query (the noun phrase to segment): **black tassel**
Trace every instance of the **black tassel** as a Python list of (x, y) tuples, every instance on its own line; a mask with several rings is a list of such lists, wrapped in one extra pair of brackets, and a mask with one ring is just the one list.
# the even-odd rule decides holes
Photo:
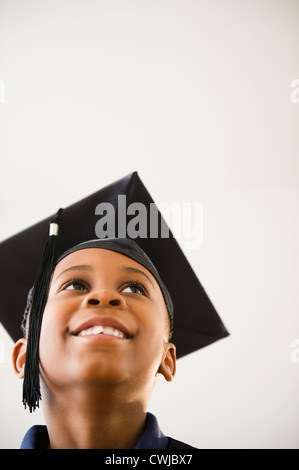
[(23, 405), (29, 407), (30, 412), (34, 411), (39, 405), (39, 400), (41, 399), (39, 375), (39, 344), (40, 332), (43, 314), (47, 300), (50, 282), (56, 259), (55, 259), (58, 236), (58, 226), (62, 209), (59, 210), (50, 225), (50, 233), (43, 252), (33, 288), (32, 304), (29, 316), (29, 324), (26, 355), (25, 368), (23, 387)]

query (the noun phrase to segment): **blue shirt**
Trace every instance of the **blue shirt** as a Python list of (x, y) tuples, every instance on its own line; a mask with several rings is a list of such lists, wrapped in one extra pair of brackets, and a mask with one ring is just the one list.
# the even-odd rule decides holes
[[(166, 449), (168, 445), (168, 439), (162, 432), (159, 427), (158, 422), (155, 416), (149, 412), (147, 413), (145, 429), (143, 434), (136, 445), (135, 449)], [(20, 449), (47, 449), (49, 445), (49, 438), (46, 426), (42, 425), (35, 425), (28, 430), (23, 439)]]

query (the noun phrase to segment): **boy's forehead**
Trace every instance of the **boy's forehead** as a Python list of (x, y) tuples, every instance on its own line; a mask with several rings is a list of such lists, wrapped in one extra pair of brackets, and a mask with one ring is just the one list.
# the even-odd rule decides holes
[(88, 248), (86, 249), (78, 250), (71, 253), (58, 262), (53, 273), (53, 282), (66, 271), (76, 270), (87, 271), (96, 271), (98, 267), (103, 273), (108, 271), (121, 272), (132, 272), (143, 274), (150, 281), (154, 288), (158, 288), (160, 290), (156, 280), (148, 270), (138, 262), (123, 254), (102, 248)]

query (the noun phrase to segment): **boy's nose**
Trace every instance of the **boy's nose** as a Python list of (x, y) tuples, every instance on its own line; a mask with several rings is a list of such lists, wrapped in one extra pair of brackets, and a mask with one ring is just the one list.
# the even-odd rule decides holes
[(85, 297), (84, 302), (87, 307), (90, 306), (94, 306), (98, 305), (104, 307), (115, 306), (123, 308), (125, 307), (125, 302), (122, 296), (117, 293), (113, 291), (107, 290), (101, 290), (94, 292), (90, 292), (90, 294), (89, 295)]

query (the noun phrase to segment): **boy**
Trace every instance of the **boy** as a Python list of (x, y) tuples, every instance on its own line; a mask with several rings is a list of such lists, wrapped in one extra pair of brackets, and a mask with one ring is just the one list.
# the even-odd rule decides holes
[[(163, 295), (155, 278), (145, 267), (125, 255), (103, 248), (103, 240), (97, 248), (77, 249), (60, 261), (55, 267), (43, 316), (39, 346), (42, 401), (51, 448), (102, 448), (107, 449), (120, 448), (168, 448), (169, 440), (160, 432), (155, 418), (151, 415), (147, 418), (147, 405), (158, 375), (162, 374), (168, 382), (174, 378), (176, 361), (175, 346), (168, 341), (170, 325)], [(27, 338), (23, 338), (16, 343), (13, 354), (15, 369), (19, 379), (24, 377)]]
[[(21, 448), (119, 448), (183, 449), (191, 446), (163, 435), (154, 416), (147, 412), (148, 403), (159, 373), (169, 382), (174, 378), (176, 366), (176, 345), (179, 352), (178, 357), (227, 335), (226, 330), (174, 239), (147, 240), (147, 254), (133, 239), (121, 238), (90, 240), (90, 232), (77, 235), (78, 230), (71, 231), (70, 214), (78, 214), (78, 208), (71, 207), (62, 213), (61, 236), (58, 237), (58, 223), (52, 224), (50, 234), (26, 309), (24, 337), (16, 342), (13, 353), (13, 360), (17, 377), (24, 378), (23, 401), (32, 412), (41, 398), (47, 427), (32, 427), (24, 438)], [(148, 203), (149, 199), (136, 173), (101, 191), (101, 198), (121, 193), (125, 181), (125, 193)], [(15, 241), (1, 245), (0, 254), (9, 248), (16, 249)], [(173, 326), (173, 303), (175, 312), (174, 337), (176, 341), (170, 342)], [(93, 204), (89, 197), (83, 204), (84, 212)], [(40, 231), (39, 226), (33, 228), (34, 238), (36, 233)], [(167, 289), (161, 278), (161, 271), (167, 283)], [(7, 294), (7, 305), (14, 301)], [(22, 240), (29, 239), (27, 232)], [(84, 213), (80, 202), (80, 214)], [(184, 267), (182, 276), (178, 270)], [(92, 217), (88, 213), (87, 222)]]

